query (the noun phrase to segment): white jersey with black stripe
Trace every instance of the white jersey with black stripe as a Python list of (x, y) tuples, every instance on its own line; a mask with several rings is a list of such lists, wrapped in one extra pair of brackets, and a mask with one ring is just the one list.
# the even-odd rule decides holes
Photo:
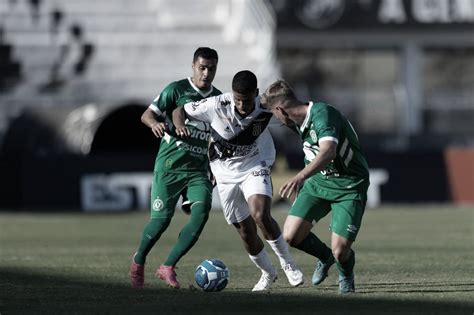
[(211, 127), (211, 137), (209, 149), (209, 155), (212, 170), (218, 182), (238, 182), (251, 171), (259, 169), (269, 169), (275, 161), (275, 149), (272, 137), (267, 127), (272, 116), (271, 112), (261, 106), (260, 97), (256, 97), (255, 111), (242, 118), (236, 110), (232, 93), (226, 93), (217, 96), (204, 99), (200, 101), (185, 104), (184, 109), (188, 118), (208, 122)]

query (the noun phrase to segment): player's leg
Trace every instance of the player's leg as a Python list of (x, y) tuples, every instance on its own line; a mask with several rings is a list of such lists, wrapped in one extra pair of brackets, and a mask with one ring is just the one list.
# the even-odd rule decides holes
[(160, 267), (158, 272), (161, 278), (164, 278), (169, 285), (178, 288), (180, 287), (179, 283), (176, 278), (175, 267), (178, 262), (194, 245), (197, 241), (208, 219), (209, 213), (211, 207), (212, 187), (208, 179), (206, 174), (188, 174), (187, 198), (190, 202), (190, 215), (188, 223), (182, 229), (179, 234), (178, 239), (171, 251), (166, 261)]
[(354, 275), (353, 271), (355, 263), (355, 254), (351, 247), (353, 242), (344, 237), (340, 236), (333, 232), (331, 242), (333, 250), (333, 254), (336, 260), (337, 267), (339, 271), (339, 294), (347, 294), (355, 292)]
[(318, 221), (326, 215), (330, 210), (330, 204), (326, 201), (313, 195), (312, 188), (310, 183), (305, 183), (293, 205), (290, 210), (284, 226), (284, 236), (287, 242), (292, 246), (317, 258), (315, 270), (313, 274), (312, 281), (313, 285), (318, 285), (327, 277), (329, 269), (334, 263), (334, 259), (330, 248), (315, 235), (311, 230), (313, 226), (312, 221)]
[(262, 291), (270, 289), (277, 276), (276, 270), (266, 252), (262, 241), (258, 235), (256, 224), (250, 214), (247, 204), (238, 184), (232, 183), (228, 184), (224, 183), (218, 183), (217, 187), (218, 189), (224, 215), (228, 224), (233, 224), (242, 240), (250, 259), (262, 272), (261, 278), (251, 291)]
[(153, 177), (151, 197), (151, 219), (146, 225), (143, 231), (141, 240), (137, 251), (133, 257), (130, 272), (132, 286), (138, 288), (143, 287), (144, 281), (144, 265), (148, 254), (160, 237), (170, 224), (179, 195), (179, 183), (176, 183), (176, 179), (173, 174), (156, 172)]
[[(252, 172), (241, 185), (242, 190), (247, 202), (252, 217), (262, 232), (264, 237), (271, 247), (279, 259), (282, 268), (287, 276), (289, 283), (293, 286), (300, 286), (304, 281), (302, 273), (296, 265), (289, 251), (287, 243), (283, 237), (278, 224), (271, 215), (271, 202), (272, 190), (271, 179), (268, 172)], [(253, 174), (265, 174), (256, 176)]]
[(252, 291), (264, 291), (269, 290), (274, 281), (276, 280), (277, 276), (276, 268), (272, 264), (270, 259), (266, 252), (264, 245), (257, 232), (257, 228), (255, 222), (251, 216), (249, 216), (241, 222), (233, 223), (236, 228), (243, 242), (250, 259), (262, 272), (261, 276), (257, 284), (253, 287)]
[(365, 194), (356, 194), (355, 198), (351, 200), (347, 200), (336, 202), (332, 204), (332, 220), (331, 224), (332, 234), (332, 251), (336, 261), (339, 272), (339, 292), (342, 294), (347, 294), (355, 291), (354, 278), (355, 253), (351, 248), (360, 228), (365, 207), (366, 199)]

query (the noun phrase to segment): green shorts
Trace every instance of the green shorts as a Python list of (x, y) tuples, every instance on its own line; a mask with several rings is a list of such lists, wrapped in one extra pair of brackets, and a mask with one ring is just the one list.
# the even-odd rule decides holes
[(332, 218), (330, 226), (331, 231), (338, 235), (350, 240), (354, 242), (359, 231), (367, 200), (367, 192), (347, 192), (343, 191), (337, 192), (329, 191), (319, 187), (313, 181), (306, 181), (299, 193), (297, 198), (289, 211), (289, 215), (300, 217), (312, 223), (317, 222), (328, 214), (332, 209)]
[(199, 201), (204, 202), (210, 210), (211, 206), (212, 191), (213, 187), (206, 173), (198, 172), (181, 173), (159, 172), (155, 172), (153, 178), (151, 194), (151, 218), (171, 218), (174, 214), (177, 202), (182, 194), (186, 194), (187, 199), (192, 203)]

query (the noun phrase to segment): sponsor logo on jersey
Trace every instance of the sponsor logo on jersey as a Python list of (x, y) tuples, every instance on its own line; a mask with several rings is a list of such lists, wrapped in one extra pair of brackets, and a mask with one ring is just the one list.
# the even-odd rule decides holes
[(155, 211), (161, 211), (163, 209), (164, 205), (163, 201), (158, 197), (153, 201), (152, 206), (152, 210)]
[(318, 139), (315, 131), (314, 130), (310, 130), (310, 136), (312, 140), (312, 141), (316, 143)]
[(224, 101), (220, 101), (220, 105), (223, 106), (227, 106), (231, 104), (232, 103), (228, 100), (222, 100)]
[(320, 172), (323, 176), (328, 177), (332, 176), (335, 177), (339, 177), (340, 175), (337, 169), (331, 168), (325, 168), (327, 169), (323, 170)]
[(207, 147), (195, 146), (189, 144), (184, 142), (179, 141), (178, 143), (177, 141), (177, 146), (179, 150), (183, 150), (188, 152), (192, 154), (203, 155), (207, 155), (208, 149)]
[(210, 133), (201, 131), (199, 130), (191, 130), (191, 137), (195, 139), (208, 141), (210, 137)]
[(261, 170), (256, 170), (252, 172), (252, 175), (255, 176), (270, 176), (270, 170), (266, 169), (259, 169)]

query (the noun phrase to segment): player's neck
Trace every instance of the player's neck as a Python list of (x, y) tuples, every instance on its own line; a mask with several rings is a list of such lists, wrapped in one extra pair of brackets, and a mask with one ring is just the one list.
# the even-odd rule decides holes
[(301, 126), (306, 118), (307, 113), (308, 109), (308, 106), (304, 106), (307, 104), (302, 104), (301, 106), (295, 107), (290, 115), (290, 119), (291, 119), (299, 126)]
[(243, 113), (236, 107), (235, 108), (236, 112), (239, 114), (241, 118), (244, 118), (251, 114), (255, 109), (255, 107), (252, 109), (248, 111)]
[(191, 81), (197, 89), (198, 89), (202, 92), (209, 92), (211, 90), (212, 86), (211, 84), (209, 87), (205, 88), (198, 86), (195, 82), (194, 78), (192, 77), (191, 76)]

